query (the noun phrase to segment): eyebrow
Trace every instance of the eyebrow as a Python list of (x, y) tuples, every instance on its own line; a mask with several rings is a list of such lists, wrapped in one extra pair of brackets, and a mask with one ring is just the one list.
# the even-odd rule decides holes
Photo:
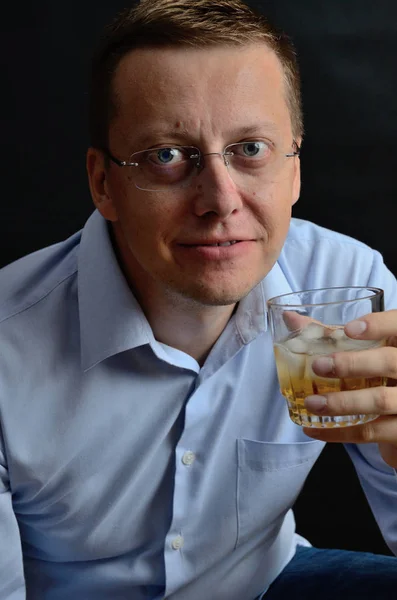
[[(134, 140), (134, 145), (138, 145), (150, 147), (158, 144), (158, 140), (164, 140), (164, 142), (171, 142), (171, 140), (179, 140), (186, 143), (186, 139), (190, 137), (186, 129), (181, 130), (171, 129), (152, 128), (145, 131), (145, 135), (139, 136)], [(238, 138), (250, 135), (259, 135), (259, 131), (262, 134), (280, 134), (280, 129), (277, 124), (271, 121), (262, 122), (234, 129), (228, 132), (227, 137), (232, 138)]]
[(264, 122), (256, 123), (249, 126), (246, 126), (242, 128), (238, 128), (234, 131), (235, 135), (248, 135), (257, 133), (259, 130), (268, 132), (273, 133), (280, 133), (280, 129), (277, 124), (271, 121), (266, 121)]

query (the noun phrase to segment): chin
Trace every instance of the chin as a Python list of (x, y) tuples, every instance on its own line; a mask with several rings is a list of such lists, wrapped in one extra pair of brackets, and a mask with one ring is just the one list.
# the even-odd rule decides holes
[(204, 284), (200, 285), (195, 284), (190, 287), (184, 286), (175, 291), (177, 292), (187, 300), (191, 300), (195, 305), (199, 304), (203, 306), (226, 306), (233, 305), (237, 303), (249, 294), (252, 289), (257, 285), (262, 278), (262, 277), (254, 281), (244, 283), (238, 286), (234, 284), (227, 287), (218, 285), (210, 286)]

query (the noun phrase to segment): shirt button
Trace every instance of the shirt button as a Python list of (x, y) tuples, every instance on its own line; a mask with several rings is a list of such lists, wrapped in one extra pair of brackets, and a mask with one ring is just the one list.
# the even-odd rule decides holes
[(186, 451), (188, 452), (185, 452), (182, 458), (182, 463), (187, 466), (192, 465), (196, 459), (196, 455), (192, 452), (190, 451)]
[(173, 540), (171, 545), (174, 550), (178, 550), (182, 548), (184, 544), (184, 540), (182, 536), (178, 536)]

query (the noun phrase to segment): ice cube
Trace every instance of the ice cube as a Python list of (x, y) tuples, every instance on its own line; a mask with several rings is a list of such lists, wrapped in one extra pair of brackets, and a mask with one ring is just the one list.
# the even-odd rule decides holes
[(309, 355), (328, 355), (336, 351), (336, 346), (335, 342), (328, 337), (319, 339), (313, 340), (310, 346), (310, 350)]
[[(292, 352), (286, 348), (286, 341), (282, 344), (275, 344), (275, 352), (277, 367), (280, 383), (287, 381), (289, 387), (290, 377), (295, 377), (302, 378), (304, 370), (306, 358), (305, 354)], [(292, 340), (288, 340), (290, 343)]]
[(298, 336), (289, 339), (285, 341), (284, 346), (286, 348), (291, 352), (295, 354), (303, 354), (307, 352), (308, 350), (308, 345), (306, 341), (300, 336)]
[(336, 342), (343, 341), (347, 339), (348, 339), (345, 333), (343, 328), (335, 328), (332, 332), (329, 337)]
[(309, 341), (313, 340), (317, 340), (323, 338), (325, 334), (325, 327), (319, 324), (315, 323), (311, 323), (302, 330), (299, 337), (301, 339)]

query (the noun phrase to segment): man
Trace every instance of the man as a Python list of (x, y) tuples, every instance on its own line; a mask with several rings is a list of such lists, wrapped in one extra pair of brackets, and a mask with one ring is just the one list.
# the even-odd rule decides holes
[[(397, 395), (394, 387), (328, 395), (325, 414), (376, 413), (382, 415), (372, 423), (338, 430), (303, 430), (291, 422), (278, 386), (266, 313), (266, 299), (294, 290), (341, 285), (370, 285), (384, 288), (387, 311), (350, 324), (346, 333), (364, 339), (394, 338), (397, 327), (397, 283), (377, 252), (354, 240), (291, 217), (291, 208), (299, 198), (302, 127), (298, 71), (290, 42), (238, 0), (143, 0), (138, 7), (124, 12), (110, 28), (94, 61), (91, 109), (92, 144), (87, 156), (89, 184), (96, 209), (83, 230), (64, 242), (31, 255), (3, 269), (1, 274), (0, 451), (0, 600), (76, 600), (127, 599), (222, 600), (300, 598), (394, 598), (397, 581), (396, 558), (314, 548), (295, 533), (292, 506), (326, 441), (345, 442), (385, 539), (392, 551), (397, 554)], [(397, 376), (397, 350), (392, 347), (335, 356), (326, 376)]]

